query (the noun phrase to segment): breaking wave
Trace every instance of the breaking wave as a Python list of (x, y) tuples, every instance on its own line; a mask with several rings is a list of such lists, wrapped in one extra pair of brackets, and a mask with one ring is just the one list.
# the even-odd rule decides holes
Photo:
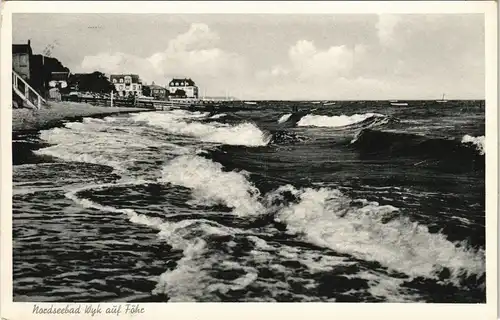
[(258, 200), (260, 195), (259, 190), (248, 181), (245, 172), (238, 172), (234, 171), (228, 172), (223, 171), (223, 166), (220, 164), (199, 156), (187, 155), (176, 158), (167, 164), (162, 170), (163, 174), (161, 181), (178, 185), (189, 188), (193, 190), (193, 194), (198, 204), (210, 205), (222, 204), (230, 208), (234, 209), (234, 213), (241, 216), (263, 214), (264, 208)]
[(291, 113), (287, 114), (286, 114), (280, 117), (280, 120), (279, 118), (278, 123), (283, 123), (287, 121), (292, 115)]
[(150, 125), (161, 128), (167, 132), (173, 134), (194, 137), (205, 142), (211, 142), (231, 145), (258, 146), (263, 146), (267, 145), (270, 139), (269, 135), (261, 130), (255, 125), (251, 123), (245, 122), (235, 125), (224, 124), (215, 122), (202, 123), (192, 120), (206, 117), (207, 114), (197, 113), (192, 113), (185, 111), (184, 112), (152, 113), (148, 112), (134, 115), (132, 120), (144, 122)]
[(356, 114), (349, 116), (345, 115), (335, 116), (331, 116), (317, 115), (309, 114), (302, 117), (297, 123), (298, 126), (328, 127), (342, 127), (351, 125), (362, 122), (368, 119), (373, 118), (385, 118), (385, 116), (380, 114), (374, 113), (366, 113), (364, 114)]
[[(224, 171), (222, 165), (197, 156), (179, 156), (164, 167), (162, 181), (186, 187), (192, 190), (194, 200), (207, 205), (222, 204), (232, 209), (238, 216), (273, 215), (276, 222), (285, 224), (289, 233), (296, 234), (313, 244), (368, 261), (376, 261), (388, 269), (406, 274), (409, 278), (422, 277), (450, 282), (458, 286), (464, 278), (482, 276), (485, 271), (484, 252), (475, 250), (462, 243), (453, 243), (440, 233), (431, 233), (427, 227), (411, 220), (403, 215), (398, 208), (388, 205), (382, 205), (362, 199), (350, 199), (338, 190), (325, 188), (317, 189), (308, 188), (297, 189), (289, 185), (281, 187), (265, 195), (260, 195), (258, 190), (248, 179), (244, 172)], [(441, 279), (444, 272), (449, 274), (448, 279)]]
[(412, 278), (419, 277), (438, 279), (445, 269), (450, 273), (449, 278), (445, 280), (458, 286), (464, 278), (482, 276), (485, 271), (485, 262), (484, 251), (471, 249), (464, 244), (458, 244), (448, 241), (445, 235), (438, 233), (430, 233), (428, 228), (413, 221), (399, 213), (399, 209), (389, 205), (380, 205), (376, 202), (369, 202), (363, 199), (351, 200), (335, 189), (313, 189), (309, 188), (298, 190), (290, 186), (281, 187), (276, 196), (289, 192), (298, 199), (298, 203), (293, 203), (279, 211), (276, 218), (280, 221), (285, 222), (289, 231), (303, 235), (309, 242), (368, 261), (376, 261), (389, 269), (404, 273)]
[(485, 136), (480, 136), (476, 137), (468, 135), (464, 135), (461, 141), (462, 143), (467, 144), (471, 144), (475, 145), (478, 152), (482, 155), (486, 154), (485, 153)]
[[(55, 128), (41, 131), (39, 139), (51, 145), (33, 152), (38, 155), (53, 157), (72, 162), (82, 162), (107, 166), (122, 174), (126, 172), (128, 166), (132, 165), (137, 160), (129, 155), (133, 154), (141, 153), (144, 155), (150, 152), (150, 148), (155, 148), (159, 147), (159, 143), (157, 139), (149, 138), (140, 134), (140, 129), (128, 126), (117, 127), (118, 133), (110, 131), (106, 123), (114, 121), (113, 118), (98, 119), (88, 118), (84, 118), (82, 122), (68, 122), (61, 128)], [(160, 144), (162, 152), (174, 155), (184, 154), (190, 152), (191, 148), (181, 146), (171, 143), (163, 142)], [(129, 153), (123, 152), (124, 149), (128, 149)]]

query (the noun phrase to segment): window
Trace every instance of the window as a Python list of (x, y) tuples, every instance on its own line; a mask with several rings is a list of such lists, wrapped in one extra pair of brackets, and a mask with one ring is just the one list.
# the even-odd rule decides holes
[(136, 85), (134, 84), (133, 83), (132, 88), (135, 92), (136, 88)]
[(126, 78), (125, 76), (125, 84), (130, 84), (131, 82), (131, 77), (127, 76)]
[(121, 79), (120, 77), (119, 82), (122, 83), (124, 82), (122, 77)]
[(20, 55), (20, 66), (26, 66), (28, 65), (28, 61), (29, 59), (28, 55), (22, 54), (24, 55)]
[(117, 83), (117, 81), (115, 77), (113, 80), (113, 83)]

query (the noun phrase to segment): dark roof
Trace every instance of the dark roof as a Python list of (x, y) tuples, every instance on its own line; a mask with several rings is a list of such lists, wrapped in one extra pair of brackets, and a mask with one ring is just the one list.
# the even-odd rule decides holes
[(165, 90), (167, 89), (163, 87), (155, 84), (151, 84), (150, 86), (149, 84), (150, 89), (154, 89), (156, 90), (161, 89)]
[(69, 72), (52, 72), (51, 75), (51, 80), (61, 81), (65, 81), (67, 80), (69, 76)]
[(12, 47), (12, 53), (15, 54), (32, 54), (32, 50), (30, 44), (13, 44)]
[[(195, 82), (191, 79), (184, 78), (184, 79), (177, 78), (173, 78), (169, 85), (173, 87), (174, 86), (195, 86)], [(176, 83), (179, 83), (179, 85), (176, 85)]]
[(113, 79), (117, 79), (124, 78), (126, 76), (130, 76), (132, 79), (132, 83), (140, 83), (140, 80), (138, 75), (134, 74), (113, 74), (115, 75), (110, 75), (110, 81), (113, 81)]

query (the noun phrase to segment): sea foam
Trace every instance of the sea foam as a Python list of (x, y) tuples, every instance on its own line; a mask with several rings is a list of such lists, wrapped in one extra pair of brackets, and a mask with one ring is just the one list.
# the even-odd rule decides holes
[(291, 116), (293, 114), (289, 113), (287, 114), (286, 114), (280, 117), (280, 120), (279, 118), (278, 123), (283, 123), (287, 121)]
[(178, 185), (192, 189), (194, 198), (201, 203), (207, 205), (222, 204), (230, 208), (234, 209), (234, 213), (241, 216), (250, 215), (257, 215), (263, 213), (264, 208), (258, 200), (259, 196), (259, 190), (248, 181), (246, 175), (242, 172), (231, 171), (229, 172), (223, 171), (223, 166), (220, 164), (199, 156), (191, 155), (177, 157), (163, 167), (161, 181)]
[(194, 137), (201, 141), (233, 145), (239, 145), (255, 147), (256, 146), (264, 146), (268, 144), (270, 140), (270, 135), (263, 132), (256, 125), (246, 122), (235, 125), (224, 124), (215, 122), (203, 123), (194, 120), (207, 116), (202, 114), (191, 114), (186, 111), (183, 113), (174, 113), (170, 112), (164, 113), (143, 113), (132, 116), (134, 120), (144, 122), (150, 125), (161, 128), (167, 132), (173, 134)]
[(477, 147), (476, 148), (481, 155), (484, 155), (485, 153), (485, 136), (478, 136), (476, 137), (468, 135), (464, 135), (461, 142), (463, 143), (470, 144), (470, 143), (475, 145)]
[[(378, 262), (389, 269), (404, 273), (411, 277), (438, 278), (440, 273), (446, 268), (451, 272), (450, 279), (457, 285), (462, 278), (473, 275), (480, 276), (485, 272), (484, 252), (471, 249), (464, 244), (457, 244), (447, 240), (443, 233), (431, 233), (427, 227), (411, 220), (403, 215), (398, 208), (390, 205), (381, 205), (361, 199), (354, 200), (349, 198), (336, 189), (325, 188), (315, 189), (311, 188), (297, 189), (292, 186), (284, 186), (262, 197), (255, 186), (248, 179), (244, 173), (232, 171), (223, 171), (222, 165), (197, 156), (180, 156), (172, 161), (163, 168), (163, 181), (183, 186), (192, 189), (193, 195), (198, 201), (210, 204), (219, 203), (233, 209), (234, 214), (245, 216), (274, 212), (276, 221), (286, 224), (288, 231), (303, 236), (308, 242), (365, 260)], [(287, 205), (279, 204), (286, 192), (292, 194), (297, 201)]]
[(383, 117), (383, 115), (374, 113), (368, 113), (364, 114), (355, 114), (350, 116), (344, 115), (336, 116), (332, 116), (316, 115), (310, 114), (303, 117), (300, 120), (297, 124), (299, 126), (329, 127), (341, 127), (351, 125), (365, 120), (372, 117)]
[(286, 223), (288, 230), (294, 233), (304, 235), (305, 239), (317, 245), (330, 248), (338, 252), (349, 254), (360, 259), (378, 262), (391, 270), (402, 272), (411, 277), (419, 276), (436, 279), (444, 268), (449, 268), (451, 281), (458, 285), (461, 278), (473, 275), (480, 276), (485, 273), (485, 259), (484, 252), (474, 250), (463, 244), (457, 244), (447, 240), (445, 235), (438, 233), (431, 233), (427, 227), (411, 220), (399, 214), (399, 209), (389, 205), (381, 205), (361, 199), (353, 201), (346, 197), (338, 190), (325, 188), (317, 189), (306, 188), (298, 190), (288, 185), (277, 192), (287, 191), (299, 198), (299, 202), (282, 209), (277, 216), (277, 220)]

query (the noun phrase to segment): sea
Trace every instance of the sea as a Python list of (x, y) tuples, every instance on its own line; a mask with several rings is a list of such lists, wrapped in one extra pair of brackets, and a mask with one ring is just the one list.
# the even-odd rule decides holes
[(201, 107), (72, 119), (45, 130), (13, 133), (13, 301), (46, 302), (384, 302), (485, 303), (485, 101), (409, 101), (407, 105), (392, 105), (386, 101), (257, 101), (253, 105), (236, 101)]

